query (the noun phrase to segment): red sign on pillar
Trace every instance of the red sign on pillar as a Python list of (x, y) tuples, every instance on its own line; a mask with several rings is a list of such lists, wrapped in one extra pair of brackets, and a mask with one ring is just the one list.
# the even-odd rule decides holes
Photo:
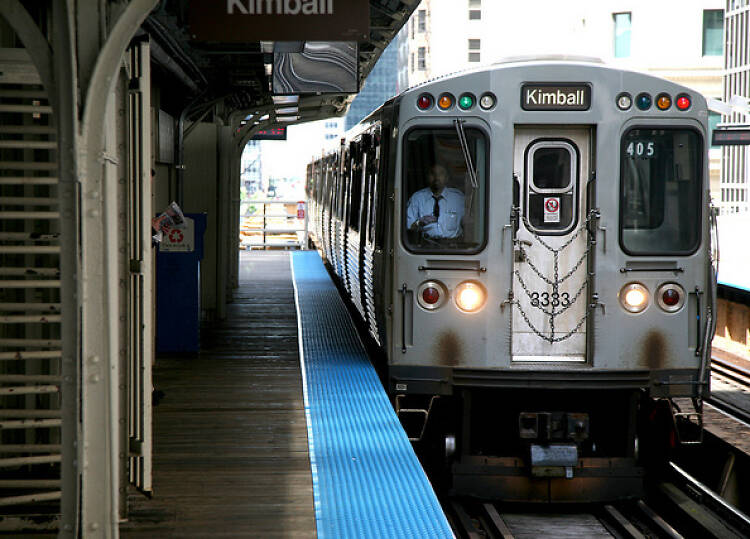
[(300, 219), (304, 219), (305, 217), (305, 202), (303, 201), (299, 201), (297, 205), (297, 218)]

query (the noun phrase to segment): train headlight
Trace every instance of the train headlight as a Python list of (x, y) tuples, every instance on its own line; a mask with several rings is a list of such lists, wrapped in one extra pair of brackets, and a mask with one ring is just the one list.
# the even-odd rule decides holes
[(639, 283), (629, 283), (622, 287), (619, 294), (619, 299), (622, 306), (625, 310), (634, 313), (638, 313), (642, 311), (647, 307), (649, 299), (649, 294), (646, 287)]
[(447, 297), (449, 296), (446, 288), (440, 281), (424, 281), (419, 287), (417, 291), (417, 300), (420, 306), (427, 310), (434, 310), (442, 306), (445, 302)]
[(455, 291), (455, 301), (459, 309), (465, 312), (476, 312), (484, 305), (486, 298), (486, 292), (482, 285), (473, 281), (465, 281), (458, 285)]
[(656, 294), (656, 299), (660, 308), (665, 311), (671, 313), (679, 311), (684, 304), (686, 295), (682, 287), (675, 283), (667, 283), (660, 286)]

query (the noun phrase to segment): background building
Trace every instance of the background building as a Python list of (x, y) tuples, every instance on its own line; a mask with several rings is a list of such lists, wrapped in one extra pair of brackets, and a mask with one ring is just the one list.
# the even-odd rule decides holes
[(362, 87), (353, 101), (345, 118), (345, 130), (349, 129), (378, 107), (385, 101), (397, 93), (397, 74), (399, 46), (398, 39), (394, 39), (386, 48)]
[[(725, 71), (723, 93), (724, 100), (728, 101), (734, 94), (750, 98), (750, 0), (727, 0), (725, 21), (726, 37)], [(746, 213), (750, 208), (748, 188), (748, 171), (750, 171), (750, 153), (747, 146), (728, 146), (723, 148), (720, 206), (722, 214), (739, 213)], [(723, 122), (732, 125), (749, 124), (750, 120), (747, 116), (736, 113), (723, 118)]]

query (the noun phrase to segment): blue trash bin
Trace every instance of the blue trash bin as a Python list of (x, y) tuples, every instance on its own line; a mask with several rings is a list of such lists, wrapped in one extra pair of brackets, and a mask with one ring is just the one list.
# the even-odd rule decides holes
[(169, 353), (182, 352), (197, 353), (200, 348), (200, 262), (203, 257), (203, 238), (206, 227), (206, 213), (201, 213), (185, 214), (186, 222), (186, 229), (173, 229), (164, 236), (157, 249), (156, 285), (157, 290), (156, 331), (156, 353)]

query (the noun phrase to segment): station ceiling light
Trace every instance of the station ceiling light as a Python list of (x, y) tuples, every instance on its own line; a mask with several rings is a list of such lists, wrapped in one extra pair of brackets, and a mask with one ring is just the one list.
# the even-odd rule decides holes
[(280, 95), (272, 96), (272, 100), (275, 105), (290, 105), (299, 103), (299, 95), (285, 95), (287, 96)]

